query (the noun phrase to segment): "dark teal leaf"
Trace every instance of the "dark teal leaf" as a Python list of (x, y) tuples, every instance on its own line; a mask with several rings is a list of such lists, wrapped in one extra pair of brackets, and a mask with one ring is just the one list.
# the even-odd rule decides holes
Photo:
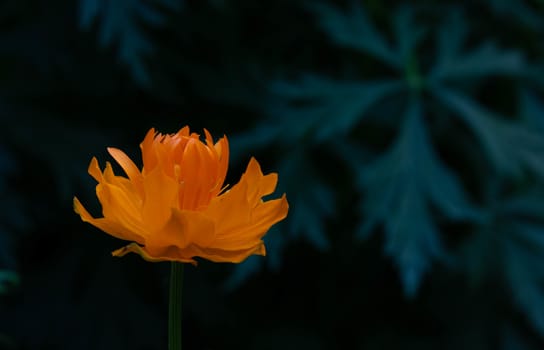
[(544, 140), (542, 132), (533, 128), (528, 128), (525, 124), (505, 120), (489, 111), (464, 95), (443, 87), (435, 86), (433, 93), (472, 129), (494, 166), (499, 170), (507, 174), (519, 176), (524, 166), (544, 176), (544, 165), (542, 161), (542, 155), (544, 151)]
[(521, 118), (526, 122), (528, 126), (536, 128), (540, 130), (544, 130), (544, 104), (538, 96), (532, 91), (528, 89), (523, 89), (520, 93), (520, 99), (519, 103), (520, 109), (519, 113)]
[(532, 64), (525, 67), (523, 74), (521, 77), (527, 84), (521, 84), (521, 87), (529, 88), (534, 88), (539, 91), (543, 91), (544, 85), (544, 65), (532, 62)]
[(355, 49), (370, 55), (399, 70), (403, 68), (403, 63), (397, 53), (374, 26), (368, 17), (360, 2), (352, 1), (349, 10), (344, 11), (332, 5), (321, 2), (317, 3), (310, 3), (309, 9), (313, 11), (317, 16), (318, 21), (321, 27), (335, 44)]
[(133, 77), (137, 82), (143, 85), (148, 85), (150, 81), (149, 73), (144, 62), (144, 57), (154, 51), (154, 44), (145, 32), (143, 24), (157, 27), (163, 25), (166, 20), (166, 15), (155, 7), (161, 5), (168, 10), (178, 10), (181, 5), (180, 0), (157, 0), (152, 4), (145, 0), (123, 1), (91, 0), (79, 0), (79, 22), (82, 29), (89, 30), (92, 23), (98, 19), (100, 23), (99, 30), (99, 40), (101, 45), (107, 47), (114, 44), (118, 44), (118, 56), (121, 61), (128, 66)]
[(297, 81), (291, 82), (276, 82), (271, 87), (272, 91), (281, 100), (266, 107), (266, 112), (272, 116), (281, 116), (283, 120), (283, 129), (282, 138), (289, 134), (289, 138), (295, 141), (304, 138), (312, 138), (319, 142), (335, 139), (341, 136), (345, 136), (359, 122), (364, 118), (371, 107), (383, 99), (402, 90), (405, 86), (404, 82), (393, 80), (386, 80), (362, 82), (337, 81), (311, 75), (307, 75)]
[(398, 53), (402, 59), (402, 62), (408, 62), (415, 53), (417, 47), (426, 34), (426, 30), (416, 21), (414, 13), (415, 11), (412, 7), (404, 6), (395, 12), (393, 22)]
[[(479, 285), (487, 281), (497, 278), (505, 287), (514, 306), (524, 314), (533, 326), (542, 336), (544, 333), (544, 214), (536, 204), (540, 194), (540, 204), (542, 192), (537, 189), (534, 193), (530, 192), (512, 197), (491, 199), (496, 204), (489, 213), (489, 217), (466, 243), (465, 250), (465, 260), (468, 274), (476, 277)], [(479, 247), (471, 248), (476, 243)]]
[[(437, 51), (435, 56), (437, 61), (434, 70), (439, 70), (444, 66), (449, 64), (453, 57), (456, 57), (460, 54), (465, 42), (468, 30), (463, 13), (459, 10), (454, 10), (446, 18), (443, 25), (438, 29), (436, 37), (436, 43)], [(431, 70), (431, 77), (433, 74)]]
[(102, 1), (96, 0), (80, 0), (79, 3), (79, 22), (82, 29), (89, 30), (95, 18), (99, 16), (101, 11), (101, 6), (103, 6)]
[(513, 222), (507, 229), (511, 230), (508, 235), (503, 234), (504, 243), (503, 248), (505, 270), (504, 270), (506, 281), (510, 289), (514, 302), (526, 315), (537, 330), (544, 335), (544, 273), (544, 258), (542, 253), (544, 250), (544, 226), (540, 225), (532, 225), (527, 222), (517, 223)]
[(511, 22), (518, 21), (522, 24), (532, 27), (535, 29), (541, 29), (543, 24), (542, 19), (543, 19), (541, 13), (532, 8), (524, 1), (515, 1), (493, 0), (487, 0), (483, 2), (488, 6), (498, 15)]
[(437, 60), (429, 73), (429, 79), (435, 82), (449, 80), (464, 80), (469, 79), (473, 80), (494, 75), (518, 75), (522, 73), (525, 68), (525, 61), (522, 54), (519, 50), (504, 50), (500, 49), (491, 41), (486, 42), (468, 51), (462, 51), (467, 31), (466, 24), (463, 16), (461, 12), (455, 11), (444, 23), (444, 24), (437, 33)]
[(440, 231), (434, 215), (430, 212), (432, 207), (436, 208), (452, 221), (475, 219), (475, 212), (466, 197), (463, 188), (451, 171), (446, 168), (435, 153), (424, 124), (422, 111), (418, 101), (413, 100), (406, 112), (405, 121), (400, 136), (385, 154), (369, 165), (361, 166), (359, 184), (364, 195), (361, 209), (364, 219), (360, 226), (359, 238), (366, 237), (376, 225), (380, 224), (384, 226), (386, 253), (393, 258), (400, 270), (406, 294), (411, 297), (416, 293), (424, 274), (430, 270), (433, 260), (447, 260), (448, 256), (442, 245)]
[(309, 7), (317, 16), (321, 27), (335, 44), (355, 49), (374, 57), (397, 70), (402, 71), (409, 60), (413, 58), (417, 46), (424, 37), (425, 31), (415, 19), (413, 8), (404, 5), (393, 13), (393, 19), (392, 23), (395, 41), (392, 46), (376, 28), (359, 2), (352, 1), (350, 8), (346, 11), (325, 3), (312, 3)]

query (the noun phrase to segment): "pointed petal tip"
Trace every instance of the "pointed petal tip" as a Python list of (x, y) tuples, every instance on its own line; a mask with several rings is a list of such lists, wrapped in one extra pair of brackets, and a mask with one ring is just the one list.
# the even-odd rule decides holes
[(156, 133), (157, 135), (155, 128), (150, 128), (146, 134), (143, 140), (140, 144), (140, 148), (141, 148), (145, 147), (143, 146), (151, 142), (154, 140)]
[(90, 222), (94, 219), (91, 214), (87, 211), (78, 198), (74, 196), (73, 201), (73, 208), (75, 213), (79, 215), (82, 221), (86, 222)]
[(260, 246), (259, 246), (254, 254), (255, 255), (266, 256), (266, 248), (264, 242), (261, 241), (261, 242)]
[(90, 163), (89, 162), (88, 170), (88, 174), (89, 174), (99, 183), (102, 179), (102, 171), (100, 168), (97, 158), (93, 156)]
[(204, 127), (204, 131), (206, 142), (206, 144), (209, 146), (213, 146), (213, 138), (210, 132), (205, 128)]
[(255, 174), (259, 176), (263, 176), (263, 175), (260, 164), (259, 163), (256, 159), (256, 158), (252, 156), (246, 168), (246, 174)]
[(73, 210), (78, 214), (80, 214), (79, 209), (80, 206), (82, 206), (80, 201), (79, 200), (75, 195), (72, 202), (73, 208)]
[(279, 213), (278, 218), (279, 216), (279, 221), (280, 221), (286, 218), (288, 214), (289, 208), (289, 203), (287, 199), (285, 192), (280, 198)]

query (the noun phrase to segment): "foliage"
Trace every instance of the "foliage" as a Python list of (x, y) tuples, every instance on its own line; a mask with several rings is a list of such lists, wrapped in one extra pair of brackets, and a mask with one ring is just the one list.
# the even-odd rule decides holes
[(79, 22), (82, 29), (89, 30), (94, 20), (99, 20), (99, 43), (106, 48), (114, 43), (118, 44), (118, 56), (121, 62), (127, 65), (133, 78), (141, 85), (150, 84), (150, 77), (144, 62), (144, 56), (152, 54), (154, 50), (153, 43), (147, 36), (141, 26), (148, 25), (158, 27), (165, 26), (166, 16), (157, 5), (161, 5), (166, 10), (174, 11), (180, 9), (181, 4), (180, 0), (168, 0), (156, 1), (158, 4), (148, 4), (143, 0), (127, 1), (81, 0), (79, 4)]
[(253, 257), (238, 266), (203, 263), (187, 270), (184, 317), (189, 348), (323, 348), (366, 348), (536, 349), (544, 346), (544, 184), (543, 19), (543, 2), (481, 0), (474, 3), (340, 0), (255, 2), (250, 0), (216, 1), (137, 0), (131, 1), (78, 0), (47, 3), (9, 0), (0, 5), (3, 46), (0, 50), (0, 126), (4, 132), (0, 153), (0, 348), (160, 349), (164, 331), (167, 265), (145, 263), (135, 257), (118, 260), (108, 257), (120, 244), (77, 220), (70, 208), (73, 194), (91, 199), (94, 183), (85, 172), (91, 155), (107, 160), (106, 146), (120, 147), (137, 157), (137, 143), (149, 127), (173, 131), (185, 124), (229, 135), (233, 156), (228, 182), (235, 183), (249, 157), (256, 155), (266, 172), (279, 172), (279, 192), (286, 192), (291, 206), (287, 221), (266, 234), (267, 258)]

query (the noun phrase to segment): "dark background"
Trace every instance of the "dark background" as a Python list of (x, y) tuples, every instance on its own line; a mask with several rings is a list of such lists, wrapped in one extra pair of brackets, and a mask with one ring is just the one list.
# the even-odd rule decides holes
[(75, 194), (97, 215), (101, 211), (93, 194), (95, 181), (85, 172), (92, 155), (105, 164), (108, 145), (122, 148), (134, 159), (139, 159), (138, 145), (150, 127), (169, 134), (188, 124), (195, 132), (207, 128), (216, 138), (227, 134), (233, 148), (228, 183), (236, 183), (251, 155), (257, 157), (265, 172), (279, 172), (278, 195), (286, 191), (290, 204), (289, 217), (266, 235), (268, 257), (253, 257), (238, 265), (201, 262), (197, 268), (187, 266), (184, 293), (184, 349), (541, 349), (544, 344), (544, 1), (470, 1), (212, 0), (75, 0), (67, 1), (3, 0), (0, 4), (0, 349), (166, 349), (168, 263), (147, 263), (134, 253), (119, 260), (109, 253), (125, 244), (80, 221), (71, 206)]

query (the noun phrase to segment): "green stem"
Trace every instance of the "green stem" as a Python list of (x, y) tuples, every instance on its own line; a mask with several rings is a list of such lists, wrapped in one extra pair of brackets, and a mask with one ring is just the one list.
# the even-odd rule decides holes
[(182, 331), (181, 327), (182, 311), (182, 297), (183, 275), (183, 271), (184, 267), (183, 263), (177, 262), (172, 262), (171, 266), (169, 300), (169, 318), (168, 341), (168, 350), (182, 350)]

